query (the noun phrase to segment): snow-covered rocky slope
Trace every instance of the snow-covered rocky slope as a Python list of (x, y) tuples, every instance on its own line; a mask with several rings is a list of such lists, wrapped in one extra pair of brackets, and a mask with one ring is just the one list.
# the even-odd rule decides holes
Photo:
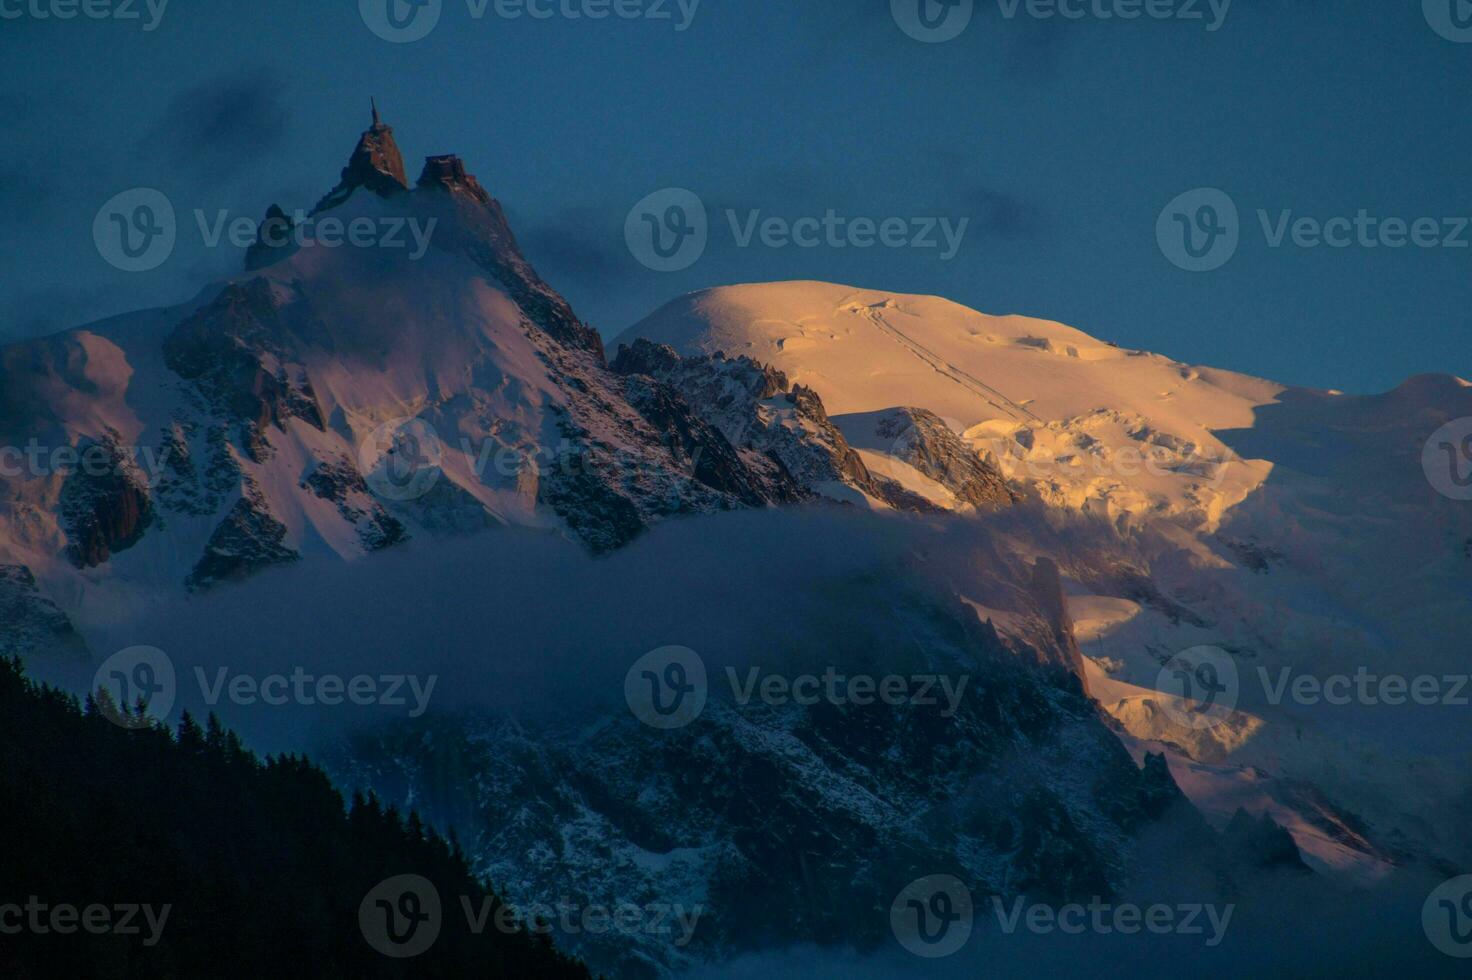
[[(1278, 817), (1318, 865), (1372, 877), (1399, 863), (1468, 857), (1456, 827), (1468, 816), (1467, 726), (1454, 705), (1306, 704), (1278, 694), (1283, 671), (1321, 681), (1343, 674), (1433, 676), (1447, 695), (1469, 668), (1463, 635), (1472, 606), (1472, 503), (1438, 492), (1428, 442), (1445, 423), (1472, 415), (1472, 385), (1452, 376), (1423, 376), (1378, 397), (1300, 389), (1115, 346), (1058, 323), (1017, 316), (987, 316), (949, 301), (809, 281), (723, 287), (680, 297), (627, 331), (614, 345), (641, 339), (690, 355), (746, 356), (769, 365), (816, 393), (872, 471), (902, 474), (902, 482), (939, 506), (954, 506), (954, 489), (914, 468), (906, 441), (873, 424), (895, 412), (930, 412), (1007, 476), (1012, 488), (1057, 514), (1081, 515), (1113, 534), (1025, 535), (1014, 545), (1024, 553), (1051, 552), (1062, 566), (1093, 692), (1139, 746), (1166, 748), (1178, 778), (1195, 801), (1225, 824), (1239, 805)], [(1235, 712), (1208, 726), (1181, 726), (1170, 711), (1171, 658), (1201, 644), (1219, 647), (1236, 666)], [(1006, 619), (978, 609), (1005, 631)]]
[[(1117, 892), (1139, 882), (1139, 835), (1167, 825), (1207, 856), (1232, 853), (1177, 792), (1161, 755), (1136, 761), (1086, 696), (1087, 668), (1072, 630), (1056, 543), (1018, 546), (1047, 520), (939, 415), (954, 406), (825, 406), (825, 393), (764, 361), (633, 344), (609, 363), (599, 337), (525, 261), (499, 205), (455, 157), (430, 157), (411, 188), (392, 130), (376, 118), (311, 218), (381, 229), (417, 227), (428, 248), (328, 247), (294, 241), (285, 211), (272, 207), (242, 274), (175, 308), (146, 311), (0, 349), (0, 445), (22, 449), (26, 463), (0, 476), (0, 645), (6, 653), (64, 648), (84, 676), (120, 642), (165, 642), (182, 677), (219, 649), (229, 670), (279, 651), (310, 667), (364, 657), (366, 645), (399, 636), (393, 663), (415, 649), (485, 672), (543, 663), (560, 645), (582, 659), (540, 698), (536, 721), (498, 710), (482, 672), (446, 683), (461, 708), (357, 736), (331, 761), (340, 778), (457, 826), (476, 864), (523, 905), (565, 895), (611, 905), (621, 900), (698, 903), (711, 918), (689, 947), (661, 935), (563, 938), (632, 976), (798, 941), (872, 947), (888, 935), (887, 905), (910, 880), (947, 869), (994, 893), (1065, 897)], [(662, 642), (622, 635), (676, 612), (719, 680), (721, 642), (737, 661), (763, 649), (767, 673), (843, 672), (953, 688), (953, 698), (862, 705), (840, 700), (776, 704), (713, 689), (704, 715), (675, 733), (635, 721), (622, 697), (575, 710), (575, 687)], [(518, 603), (477, 576), (432, 561), (458, 547), (503, 574), (557, 553), (564, 565)], [(658, 567), (604, 565), (637, 548), (646, 530), (682, 517), (682, 545)], [(405, 554), (454, 579), (430, 606), (401, 607), (426, 578), (393, 582)], [(702, 523), (732, 510), (771, 515), (786, 507), (787, 532), (761, 522), (741, 541), (724, 540)], [(793, 540), (838, 511), (875, 524), (814, 537), (815, 555), (792, 555)], [(454, 608), (491, 617), (474, 639), (434, 639)], [(612, 568), (618, 579), (586, 585), (572, 612), (551, 613), (586, 568)], [(900, 542), (885, 560), (855, 563), (861, 536), (883, 532)], [(934, 537), (957, 516), (998, 523), (993, 535)], [(766, 548), (757, 568), (715, 590), (710, 586), (754, 549)], [(1236, 881), (1244, 867), (1216, 857), (1202, 865), (1213, 881)], [(629, 581), (645, 583), (620, 608), (591, 611)], [(238, 705), (200, 705), (181, 681), (179, 707), (232, 712)], [(357, 632), (369, 609), (390, 617), (370, 638)], [(348, 601), (323, 598), (367, 567)], [(516, 644), (506, 640), (512, 622), (533, 628)], [(567, 640), (566, 629), (590, 630), (592, 643)], [(762, 579), (792, 581), (774, 594)]]
[[(0, 473), (0, 652), (33, 654), (57, 645), (79, 660), (166, 634), (181, 674), (229, 637), (237, 670), (262, 636), (300, 662), (349, 660), (391, 637), (393, 662), (450, 656), (454, 707), (387, 729), (353, 732), (331, 760), (336, 775), (457, 826), (476, 864), (521, 902), (699, 902), (711, 918), (690, 947), (659, 936), (563, 938), (634, 976), (795, 942), (870, 947), (887, 940), (889, 902), (911, 878), (947, 871), (995, 895), (1074, 899), (1138, 888), (1154, 853), (1188, 853), (1189, 900), (1245, 894), (1257, 872), (1300, 873), (1272, 824), (1231, 819), (1239, 807), (1289, 827), (1313, 863), (1373, 875), (1396, 864), (1458, 860), (1466, 794), (1456, 757), (1360, 714), (1301, 717), (1252, 691), (1255, 668), (1453, 667), (1472, 537), (1464, 504), (1435, 495), (1419, 471), (1427, 432), (1472, 410), (1472, 389), (1452, 378), (1423, 378), (1379, 399), (1308, 392), (1114, 347), (1056, 323), (984, 316), (948, 302), (811, 283), (734, 287), (682, 298), (634, 329), (614, 354), (522, 256), (500, 206), (454, 156), (430, 157), (411, 188), (392, 130), (376, 119), (312, 217), (424, 232), (428, 248), (278, 246), (264, 230), (290, 225), (274, 207), (240, 277), (205, 288), (193, 301), (0, 348), (0, 442), (26, 460)], [(766, 671), (945, 677), (971, 685), (948, 715), (919, 704), (772, 703), (714, 690), (704, 714), (676, 732), (637, 722), (624, 702), (624, 672), (639, 655), (669, 641), (701, 645), (713, 678), (760, 651)], [(1245, 679), (1221, 725), (1175, 729), (1161, 672), (1183, 648), (1220, 645)], [(531, 719), (498, 706), (488, 675), (556, 663)], [(612, 670), (614, 698), (573, 706), (573, 689)], [(484, 615), (483, 630), (458, 635), (451, 611)], [(870, 536), (891, 542), (882, 558), (867, 559)], [(409, 558), (429, 565), (395, 579)], [(555, 552), (558, 568), (528, 573)]]
[[(351, 560), (417, 536), (458, 535), (509, 524), (569, 533), (596, 552), (621, 546), (661, 518), (826, 498), (918, 507), (894, 482), (870, 475), (826, 417), (819, 398), (766, 374), (751, 397), (714, 415), (693, 409), (687, 394), (628, 365), (610, 370), (599, 338), (522, 257), (500, 206), (454, 156), (430, 157), (411, 189), (392, 132), (375, 117), (335, 186), (310, 217), (372, 228), (385, 245), (326, 248), (273, 206), (241, 277), (209, 287), (186, 305), (137, 313), (0, 349), (0, 446), (9, 447), (0, 483), (0, 598), (37, 607), (24, 631), (8, 632), (0, 648), (21, 652), (39, 636), (60, 635), (68, 622), (45, 611), (47, 602), (82, 630), (153, 596), (243, 579), (265, 568), (320, 557)], [(766, 433), (746, 440), (733, 426)]]

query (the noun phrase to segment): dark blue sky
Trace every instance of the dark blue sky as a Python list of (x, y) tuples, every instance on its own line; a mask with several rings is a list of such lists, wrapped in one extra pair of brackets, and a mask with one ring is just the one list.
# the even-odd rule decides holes
[[(1472, 375), (1472, 228), (1459, 248), (1269, 247), (1256, 211), (1317, 217), (1435, 218), (1446, 235), (1472, 210), (1472, 124), (1467, 106), (1472, 48), (1433, 32), (1419, 1), (1350, 3), (1236, 0), (1218, 31), (1198, 21), (1007, 18), (1002, 0), (979, 0), (969, 29), (948, 43), (922, 44), (899, 30), (887, 0), (702, 0), (687, 30), (672, 0), (673, 20), (472, 18), (465, 0), (446, 0), (436, 29), (415, 43), (389, 44), (367, 28), (355, 0), (172, 0), (151, 33), (137, 21), (0, 19), (3, 143), (0, 159), (0, 338), (33, 334), (144, 305), (176, 302), (239, 266), (240, 253), (199, 243), (193, 208), (260, 216), (269, 202), (308, 208), (337, 179), (376, 95), (415, 176), (426, 153), (456, 152), (505, 205), (531, 260), (608, 337), (683, 291), (737, 281), (810, 278), (950, 297), (990, 313), (1018, 312), (1061, 320), (1116, 343), (1301, 384), (1380, 391), (1419, 371)], [(736, 248), (724, 212), (729, 208), (794, 219), (806, 216), (971, 218), (959, 255), (947, 263), (933, 249)], [(104, 263), (92, 241), (92, 221), (103, 201), (135, 185), (162, 189), (181, 214), (180, 245), (154, 272), (122, 273)], [(696, 191), (712, 215), (711, 247), (697, 264), (676, 274), (648, 271), (624, 247), (624, 218), (636, 200), (669, 185)], [(1177, 194), (1202, 186), (1226, 190), (1241, 212), (1241, 246), (1225, 267), (1197, 275), (1175, 268), (1156, 244), (1156, 217)], [(0, 0), (0, 10), (23, 10), (52, 0)]]

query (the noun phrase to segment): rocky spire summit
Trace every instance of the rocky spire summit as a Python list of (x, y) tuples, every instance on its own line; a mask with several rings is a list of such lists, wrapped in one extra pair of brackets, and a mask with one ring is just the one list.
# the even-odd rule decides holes
[(342, 203), (357, 187), (363, 187), (383, 197), (390, 197), (409, 189), (401, 153), (394, 140), (392, 127), (382, 123), (375, 99), (371, 99), (372, 123), (369, 129), (363, 132), (347, 166), (342, 170), (339, 184), (317, 204), (314, 213), (325, 211)]

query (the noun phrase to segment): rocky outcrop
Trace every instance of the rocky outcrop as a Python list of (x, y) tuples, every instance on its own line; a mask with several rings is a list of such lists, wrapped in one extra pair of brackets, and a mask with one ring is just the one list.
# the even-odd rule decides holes
[(391, 197), (409, 190), (402, 156), (393, 136), (393, 128), (381, 122), (375, 103), (372, 114), (372, 125), (362, 135), (347, 165), (342, 171), (338, 185), (318, 202), (312, 213), (317, 214), (340, 205), (358, 188), (362, 187), (382, 197)]
[(325, 430), (323, 413), (305, 371), (293, 365), (292, 346), (303, 331), (313, 332), (312, 316), (304, 304), (281, 297), (267, 280), (259, 278), (227, 286), (215, 300), (180, 323), (164, 342), (165, 363), (173, 372), (194, 385), (203, 409), (238, 423), (240, 445), (258, 462), (269, 452), (268, 427), (283, 428), (289, 418), (299, 418), (319, 430)]
[(602, 341), (597, 331), (579, 320), (566, 300), (541, 278), (523, 256), (500, 203), (485, 190), (456, 155), (429, 156), (416, 186), (416, 202), (442, 214), (433, 238), (434, 246), (463, 254), (489, 273), (544, 333), (566, 347), (590, 352), (601, 365), (606, 361)]
[(293, 219), (276, 204), (271, 204), (268, 209), (265, 218), (258, 227), (256, 240), (247, 250), (245, 267), (247, 271), (256, 271), (288, 257), (297, 250), (294, 237), (296, 227)]
[(285, 544), (286, 527), (272, 515), (264, 497), (256, 486), (247, 485), (243, 494), (213, 532), (202, 556), (185, 582), (188, 591), (204, 591), (223, 581), (238, 580), (271, 566), (293, 562), (299, 559), (299, 553)]
[(387, 512), (373, 497), (364, 479), (352, 461), (344, 456), (318, 460), (313, 470), (302, 482), (303, 487), (310, 490), (319, 498), (333, 503), (344, 520), (354, 526), (366, 551), (376, 551), (408, 539), (408, 534), (403, 524)]
[(776, 473), (785, 474), (808, 494), (829, 492), (838, 487), (847, 487), (907, 509), (924, 509), (924, 502), (904, 493), (898, 486), (875, 478), (829, 417), (817, 393), (801, 385), (791, 385), (783, 373), (744, 356), (729, 359), (723, 354), (683, 357), (672, 348), (642, 339), (621, 346), (611, 368), (622, 375), (648, 377), (678, 392), (692, 409), (737, 448), (776, 464)]
[[(1070, 900), (1111, 895), (1126, 887), (1132, 837), (1180, 799), (1156, 763), (1138, 769), (1083, 695), (1052, 684), (965, 620), (895, 602), (892, 580), (878, 585), (893, 632), (869, 638), (874, 648), (892, 650), (901, 636), (932, 659), (918, 667), (970, 680), (952, 715), (942, 704), (740, 704), (712, 670), (709, 702), (689, 726), (662, 732), (637, 723), (623, 708), (590, 725), (582, 718), (533, 725), (508, 719), (442, 716), (356, 740), (330, 763), (345, 784), (371, 787), (387, 800), (412, 800), (432, 821), (455, 824), (477, 871), (507, 884), (511, 900), (529, 903), (554, 895), (582, 906), (637, 900), (699, 902), (704, 914), (687, 945), (676, 946), (673, 934), (566, 937), (599, 968), (618, 976), (659, 976), (762, 948), (808, 942), (871, 949), (891, 940), (888, 910), (896, 894), (912, 880), (943, 870), (961, 877), (976, 894)], [(1198, 821), (1182, 861), (1213, 851), (1215, 840)]]
[(158, 457), (161, 468), (154, 482), (155, 500), (164, 511), (194, 516), (208, 516), (217, 512), (226, 495), (240, 484), (243, 475), (239, 460), (229, 445), (226, 426), (217, 422), (208, 424), (203, 439), (196, 438), (202, 423), (186, 419), (172, 421), (162, 432)]
[(30, 569), (19, 564), (0, 564), (0, 657), (27, 656), (35, 652), (52, 651), (58, 648), (82, 650), (83, 644), (65, 614), (41, 592)]
[(1084, 693), (1088, 691), (1083, 664), (1083, 655), (1075, 636), (1073, 622), (1068, 609), (1059, 568), (1050, 557), (1038, 557), (1033, 566), (1028, 592), (1037, 605), (1049, 632), (1051, 642), (1044, 647), (1045, 660), (1050, 666), (1061, 669), (1075, 676)]
[(1238, 859), (1249, 866), (1261, 869), (1286, 869), (1307, 873), (1311, 872), (1304, 861), (1292, 835), (1265, 812), (1258, 818), (1253, 818), (1246, 810), (1239, 807), (1223, 832), (1223, 837)]
[(875, 422), (876, 434), (889, 443), (889, 453), (953, 492), (959, 501), (981, 509), (1004, 507), (1016, 503), (1019, 498), (1008, 486), (1000, 470), (964, 442), (940, 417), (925, 409), (902, 407), (883, 412)]
[(147, 481), (132, 458), (119, 446), (116, 435), (110, 433), (100, 442), (89, 441), (77, 448), (81, 463), (66, 478), (60, 493), (59, 508), (60, 522), (66, 534), (68, 559), (79, 569), (103, 565), (112, 555), (127, 550), (139, 541), (153, 519), (153, 509)]
[(624, 390), (634, 408), (660, 432), (676, 460), (689, 466), (695, 479), (706, 486), (733, 497), (742, 505), (756, 507), (796, 502), (809, 495), (776, 460), (773, 466), (751, 466), (728, 441), (722, 432), (702, 419), (674, 388), (646, 376), (634, 376), (627, 379)]

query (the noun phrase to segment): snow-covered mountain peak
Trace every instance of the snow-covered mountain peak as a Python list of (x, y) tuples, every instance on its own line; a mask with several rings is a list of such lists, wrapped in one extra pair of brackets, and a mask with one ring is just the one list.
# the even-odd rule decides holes
[(314, 207), (314, 213), (321, 213), (339, 205), (359, 187), (384, 197), (390, 197), (408, 190), (408, 184), (402, 155), (393, 136), (393, 129), (381, 120), (375, 100), (372, 105), (372, 125), (363, 132), (337, 185)]
[[(1472, 409), (1472, 386), (1449, 375), (1420, 375), (1381, 395), (1359, 395), (1294, 387), (1119, 347), (1062, 324), (1019, 316), (988, 316), (947, 300), (810, 281), (729, 286), (681, 296), (627, 331), (620, 343), (640, 337), (691, 357), (718, 351), (762, 361), (818, 395), (870, 472), (890, 475), (940, 509), (957, 509), (962, 496), (935, 477), (965, 472), (940, 438), (916, 453), (911, 435), (943, 425), (1006, 474), (1012, 489), (1046, 506), (1050, 521), (1079, 521), (1051, 546), (1035, 525), (1011, 543), (1022, 555), (1056, 551), (1075, 618), (1090, 623), (1085, 649), (1090, 688), (1141, 748), (1164, 749), (1190, 798), (1224, 822), (1242, 801), (1286, 824), (1317, 865), (1372, 875), (1384, 872), (1386, 849), (1417, 837), (1423, 853), (1458, 853), (1460, 842), (1429, 838), (1420, 828), (1426, 812), (1457, 813), (1456, 792), (1405, 786), (1411, 767), (1450, 774), (1463, 760), (1405, 756), (1403, 744), (1349, 711), (1314, 715), (1268, 699), (1259, 678), (1282, 670), (1321, 677), (1355, 671), (1439, 674), (1461, 661), (1453, 643), (1468, 609), (1465, 583), (1472, 554), (1472, 512), (1456, 492), (1466, 477), (1452, 467)], [(1161, 669), (1174, 653), (1202, 644), (1229, 651), (1243, 679), (1237, 711), (1220, 731), (1177, 733), (1162, 712)], [(1346, 815), (1328, 816), (1325, 800), (1299, 805), (1294, 779), (1319, 786)], [(1005, 637), (1014, 630), (1004, 612), (968, 596)], [(1361, 819), (1376, 826), (1369, 844), (1335, 828)], [(1341, 746), (1367, 763), (1341, 766), (1331, 746)], [(1103, 538), (1081, 529), (1110, 527)]]
[(1094, 508), (1119, 519), (1163, 510), (1209, 526), (1260, 483), (1268, 467), (1244, 461), (1212, 434), (1215, 429), (1251, 426), (1254, 407), (1272, 400), (1284, 387), (1233, 373), (1189, 366), (1149, 353), (1124, 349), (1062, 324), (1020, 316), (990, 316), (938, 297), (896, 294), (816, 282), (790, 282), (728, 287), (691, 294), (672, 302), (627, 332), (691, 354), (722, 350), (766, 361), (819, 394), (834, 417), (911, 406), (934, 412), (1013, 477), (1056, 505)]

